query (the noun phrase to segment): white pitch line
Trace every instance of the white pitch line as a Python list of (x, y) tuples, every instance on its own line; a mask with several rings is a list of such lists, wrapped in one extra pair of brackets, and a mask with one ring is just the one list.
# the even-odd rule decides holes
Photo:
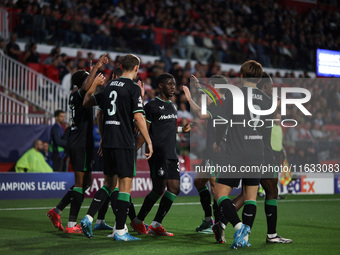
[[(300, 202), (327, 202), (340, 201), (340, 197), (339, 199), (309, 199), (283, 200), (279, 200), (278, 204), (279, 203)], [(47, 210), (53, 208), (52, 206), (50, 207), (42, 207), (22, 208), (0, 208), (0, 211), (14, 211), (33, 210)], [(181, 205), (179, 206), (186, 205), (200, 205), (200, 202), (190, 202), (186, 203), (173, 203), (173, 205)], [(140, 207), (143, 205), (139, 204), (135, 204), (134, 206), (136, 207)], [(257, 201), (258, 203), (262, 203), (266, 200), (259, 200), (261, 201)], [(82, 208), (86, 208), (85, 209), (89, 208), (89, 206), (82, 206)], [(155, 206), (158, 206), (160, 204), (155, 204)]]

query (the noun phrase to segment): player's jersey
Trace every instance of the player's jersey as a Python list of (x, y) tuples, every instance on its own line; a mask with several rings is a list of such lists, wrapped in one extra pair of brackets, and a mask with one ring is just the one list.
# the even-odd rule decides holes
[(71, 121), (72, 123), (68, 139), (68, 148), (83, 147), (88, 146), (93, 148), (94, 144), (93, 135), (93, 111), (92, 107), (88, 108), (83, 107), (83, 98), (80, 93), (80, 89), (70, 94), (69, 103), (69, 107), (71, 111)]
[[(261, 119), (265, 122), (264, 123), (263, 127), (259, 128), (259, 133), (263, 136), (264, 150), (264, 164), (267, 165), (272, 165), (275, 163), (275, 159), (271, 145), (271, 143), (272, 121), (265, 121), (265, 119), (269, 120), (273, 120), (275, 112), (274, 113), (264, 116), (263, 115)], [(266, 109), (262, 109), (264, 110), (269, 109), (272, 105), (272, 98), (268, 96), (268, 95), (261, 91), (263, 95), (263, 99), (265, 104), (267, 105)]]
[(133, 121), (133, 117), (134, 113), (141, 112), (143, 113), (143, 105), (141, 95), (141, 90), (137, 83), (128, 78), (121, 77), (114, 80), (109, 84), (105, 88), (102, 92), (93, 96), (97, 104), (104, 114), (103, 134), (102, 143), (103, 148), (133, 149), (136, 149), (136, 147), (133, 128), (134, 128)]
[[(233, 98), (231, 92), (228, 90), (226, 94), (226, 101), (223, 105), (223, 113), (222, 117), (228, 121), (228, 127), (226, 149), (226, 159), (229, 164), (234, 165), (259, 165), (263, 163), (264, 155), (264, 146), (262, 136), (259, 132), (259, 128), (250, 127), (249, 122), (252, 126), (256, 125), (257, 120), (261, 118), (260, 116), (256, 116), (249, 111), (248, 102), (248, 87), (241, 87), (244, 97), (244, 115), (233, 115)], [(268, 106), (263, 99), (263, 92), (256, 88), (253, 88), (253, 104), (256, 109), (267, 109)]]
[[(216, 130), (213, 124), (213, 120), (215, 116), (221, 115), (222, 107), (218, 104), (219, 105), (215, 105), (213, 102), (208, 106), (207, 111), (211, 118), (207, 120), (206, 133), (206, 138), (205, 157), (206, 159), (210, 159), (214, 160), (219, 159), (225, 157), (222, 153), (216, 153), (213, 148), (213, 144), (215, 143), (216, 139)], [(221, 99), (223, 105), (225, 101), (225, 97)]]
[(146, 120), (151, 123), (149, 131), (152, 142), (153, 143), (154, 155), (158, 155), (164, 159), (177, 159), (176, 148), (175, 149), (176, 142), (177, 120), (177, 111), (174, 105), (171, 101), (165, 101), (157, 97), (146, 104), (144, 108), (145, 110)]

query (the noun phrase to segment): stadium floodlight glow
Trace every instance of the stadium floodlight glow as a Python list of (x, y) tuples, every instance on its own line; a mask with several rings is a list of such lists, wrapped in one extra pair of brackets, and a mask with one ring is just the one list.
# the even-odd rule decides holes
[[(281, 111), (282, 115), (286, 115), (286, 111), (287, 105), (292, 104), (302, 111), (303, 114), (307, 116), (313, 115), (302, 105), (308, 102), (311, 98), (311, 92), (305, 88), (287, 87), (281, 89)], [(233, 99), (233, 115), (244, 115), (245, 110), (244, 107), (244, 101), (245, 99), (242, 90), (234, 85), (228, 84), (216, 84), (214, 88), (221, 89), (227, 89), (231, 92)], [(253, 94), (253, 88), (248, 86), (248, 95), (247, 99), (249, 111), (253, 114), (258, 116), (269, 115), (275, 112), (277, 105), (277, 101), (278, 93), (277, 88), (273, 88), (273, 100), (272, 105), (270, 109), (264, 110), (259, 109), (256, 105), (253, 105), (253, 97), (257, 96), (262, 98), (262, 95), (257, 95)], [(204, 115), (207, 113), (207, 95), (202, 93), (201, 98), (201, 114)], [(295, 98), (291, 99), (287, 98), (287, 93), (296, 93), (306, 96), (301, 98)]]
[(318, 76), (335, 77), (340, 77), (340, 51), (336, 51), (321, 49), (317, 49), (316, 54), (316, 73)]

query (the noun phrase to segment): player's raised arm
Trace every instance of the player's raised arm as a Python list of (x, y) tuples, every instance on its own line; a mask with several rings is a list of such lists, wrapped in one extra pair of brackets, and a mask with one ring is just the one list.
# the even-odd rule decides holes
[(192, 110), (198, 115), (200, 119), (209, 119), (212, 117), (208, 114), (210, 113), (202, 114), (201, 112), (201, 108), (192, 100), (190, 91), (188, 87), (187, 86), (183, 86), (183, 90), (185, 94), (185, 96), (190, 105), (191, 109)]
[(151, 140), (149, 134), (145, 119), (144, 118), (141, 112), (138, 112), (134, 114), (135, 123), (136, 125), (139, 129), (143, 138), (146, 142), (147, 143), (149, 152), (143, 154), (147, 157), (145, 158), (148, 159), (152, 156), (153, 152), (153, 148)]
[(83, 98), (85, 94), (88, 89), (90, 88), (94, 81), (95, 77), (96, 74), (98, 70), (103, 64), (108, 63), (108, 58), (105, 56), (108, 54), (104, 54), (99, 60), (96, 64), (97, 65), (92, 66), (92, 62), (91, 60), (90, 67), (90, 73), (84, 82), (82, 86), (80, 92), (82, 97), (83, 95)]
[(96, 105), (96, 102), (92, 95), (95, 91), (96, 87), (99, 85), (103, 85), (106, 79), (103, 74), (98, 74), (88, 91), (86, 93), (83, 102), (83, 106), (86, 107), (90, 107)]

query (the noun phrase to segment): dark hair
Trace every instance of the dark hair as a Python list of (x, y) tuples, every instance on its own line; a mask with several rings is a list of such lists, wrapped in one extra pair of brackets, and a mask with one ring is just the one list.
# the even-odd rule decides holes
[(82, 85), (85, 80), (89, 74), (86, 70), (82, 69), (77, 71), (73, 74), (71, 79), (72, 85), (76, 85), (79, 88), (81, 88)]
[(267, 83), (271, 82), (272, 84), (272, 80), (269, 74), (265, 72), (263, 72), (261, 81), (257, 84), (257, 89), (258, 87), (261, 91), (263, 87), (266, 83)]
[(160, 75), (157, 80), (157, 85), (161, 84), (160, 83), (164, 84), (168, 79), (174, 79), (174, 76), (169, 73), (164, 73)]
[(58, 117), (61, 113), (66, 113), (62, 110), (56, 110), (54, 113), (54, 117)]
[(36, 139), (35, 141), (34, 139), (33, 146), (34, 148), (39, 144), (37, 143), (41, 140), (40, 139)]
[(136, 67), (134, 66), (139, 66), (140, 62), (140, 59), (136, 56), (132, 54), (127, 54), (129, 55), (124, 56), (121, 63), (123, 71), (131, 71)]
[(113, 77), (120, 77), (121, 76), (123, 72), (121, 68), (117, 68), (114, 70)]
[[(227, 84), (229, 83), (227, 78), (225, 76), (221, 75), (214, 75), (209, 78), (209, 84), (213, 86), (213, 87), (217, 84)], [(225, 94), (227, 91), (227, 89), (223, 88), (218, 89), (220, 92), (221, 93)]]
[(248, 60), (242, 64), (240, 71), (240, 74), (243, 75), (243, 79), (244, 79), (249, 82), (253, 83), (257, 83), (256, 84), (261, 80), (263, 72), (262, 66), (261, 64), (254, 60)]
[(213, 85), (213, 86), (217, 84), (221, 84), (223, 83), (227, 84), (228, 83), (228, 79), (225, 76), (221, 75), (214, 75), (210, 77), (209, 80), (209, 84)]

